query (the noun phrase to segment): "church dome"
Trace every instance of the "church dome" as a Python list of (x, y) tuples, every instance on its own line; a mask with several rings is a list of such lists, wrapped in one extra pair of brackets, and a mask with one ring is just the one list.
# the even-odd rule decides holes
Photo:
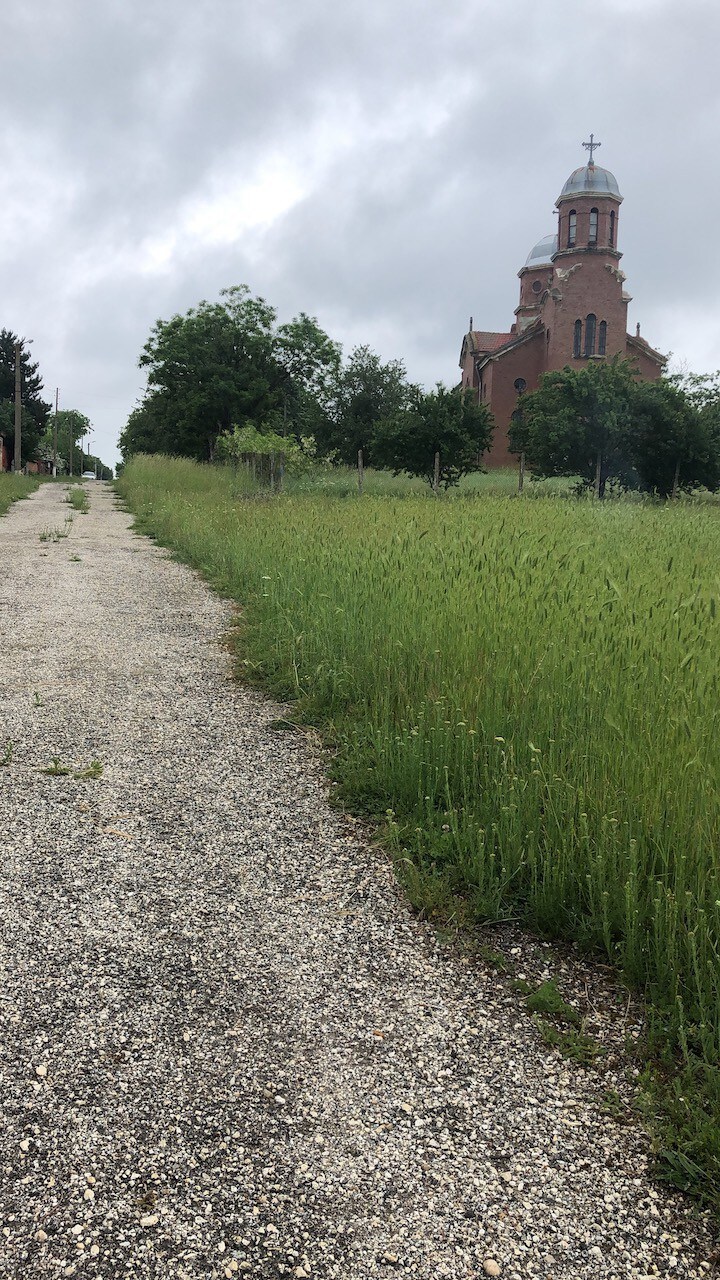
[(587, 195), (592, 194), (613, 196), (618, 199), (622, 199), (616, 179), (610, 171), (593, 164), (589, 164), (573, 171), (565, 183), (558, 201), (577, 195)]
[(558, 238), (556, 233), (545, 237), (536, 243), (530, 252), (525, 263), (525, 267), (531, 268), (550, 264), (553, 255), (557, 252), (558, 246)]

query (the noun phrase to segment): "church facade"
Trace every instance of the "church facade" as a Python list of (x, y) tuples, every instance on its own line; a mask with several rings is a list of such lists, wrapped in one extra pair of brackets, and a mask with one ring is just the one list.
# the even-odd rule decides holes
[(622, 255), (618, 247), (621, 196), (615, 176), (592, 161), (596, 146), (591, 135), (589, 163), (570, 174), (557, 200), (557, 232), (536, 243), (519, 273), (520, 295), (513, 325), (504, 334), (474, 329), (472, 319), (461, 349), (462, 386), (475, 389), (479, 402), (487, 405), (497, 423), (492, 448), (482, 459), (490, 468), (514, 465), (517, 460), (509, 451), (508, 429), (520, 394), (535, 389), (543, 372), (586, 366), (589, 361), (605, 361), (617, 356), (631, 361), (643, 381), (660, 378), (666, 358), (641, 338), (639, 324), (634, 335), (627, 333), (627, 308), (631, 298), (624, 288), (625, 277), (619, 265)]

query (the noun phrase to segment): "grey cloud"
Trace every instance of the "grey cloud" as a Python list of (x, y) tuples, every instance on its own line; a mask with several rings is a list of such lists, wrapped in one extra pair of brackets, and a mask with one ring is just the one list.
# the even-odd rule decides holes
[[(342, 6), (327, 1), (119, 0), (31, 0), (6, 16), (0, 71), (5, 166), (0, 174), (0, 275), (4, 324), (32, 336), (48, 389), (56, 384), (96, 421), (107, 453), (143, 382), (136, 361), (153, 321), (243, 280), (278, 307), (283, 319), (306, 309), (347, 345), (367, 339), (387, 358), (401, 355), (418, 381), (454, 380), (460, 339), (470, 313), (487, 328), (509, 326), (516, 301), (518, 270), (533, 242), (553, 229), (553, 206), (565, 176), (585, 158), (580, 144), (592, 129), (604, 144), (597, 160), (615, 172), (625, 197), (620, 234), (634, 310), (651, 342), (679, 348), (671, 332), (674, 307), (686, 359), (720, 360), (707, 331), (720, 281), (714, 245), (718, 187), (713, 156), (720, 115), (715, 59), (720, 19), (714, 1), (690, 0), (681, 11), (668, 0), (606, 0), (602, 15), (569, 1), (450, 0), (443, 6), (421, 0)], [(195, 201), (220, 197), (272, 157), (304, 169), (305, 195), (267, 229), (251, 228), (226, 244), (190, 234), (182, 218)], [(152, 270), (143, 254), (148, 241), (176, 236), (168, 264)]]

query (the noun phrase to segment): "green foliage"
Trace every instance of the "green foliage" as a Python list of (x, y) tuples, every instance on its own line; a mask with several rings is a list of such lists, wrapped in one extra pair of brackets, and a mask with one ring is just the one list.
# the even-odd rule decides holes
[[(34, 458), (45, 428), (50, 406), (41, 399), (42, 383), (37, 362), (32, 362), (22, 340), (20, 355), (21, 379), (21, 444), (23, 465)], [(15, 419), (14, 401), (15, 395), (15, 344), (18, 340), (17, 335), (3, 328), (0, 332), (0, 435), (4, 436), (10, 455), (14, 457)]]
[(703, 416), (679, 387), (668, 380), (662, 379), (656, 382), (637, 383), (632, 389), (632, 416), (628, 434), (628, 451), (644, 487), (663, 497), (668, 497), (680, 488), (703, 486), (714, 489), (720, 479), (720, 455), (710, 429), (708, 418)]
[(395, 417), (409, 408), (419, 389), (408, 382), (405, 367), (401, 360), (392, 360), (385, 363), (367, 346), (356, 346), (351, 353), (346, 365), (338, 371), (334, 393), (334, 403), (325, 430), (315, 431), (319, 448), (326, 453), (335, 453), (339, 460), (350, 465), (356, 465), (358, 452), (362, 448), (365, 463), (372, 465), (375, 461), (375, 436), (378, 422)]
[(0, 516), (8, 510), (12, 503), (27, 496), (38, 488), (40, 481), (32, 475), (27, 477), (8, 472), (4, 473), (0, 472)]
[(275, 357), (284, 376), (282, 380), (282, 434), (303, 438), (327, 436), (333, 416), (337, 384), (340, 375), (342, 354), (340, 345), (329, 338), (313, 318), (302, 312), (295, 319), (278, 327), (275, 342)]
[(558, 989), (554, 979), (549, 979), (533, 992), (529, 993), (526, 999), (526, 1005), (529, 1010), (536, 1013), (557, 1017), (572, 1024), (578, 1024), (580, 1020), (576, 1010), (563, 999)]
[(663, 1181), (683, 1191), (695, 1194), (718, 1214), (720, 1210), (720, 1071), (717, 1065), (690, 1059), (677, 1071), (673, 1064), (646, 1069), (641, 1078), (640, 1109), (654, 1138), (654, 1174)]
[(464, 474), (480, 468), (480, 454), (490, 446), (494, 423), (486, 407), (478, 404), (473, 391), (457, 389), (448, 390), (439, 384), (433, 393), (414, 392), (411, 407), (379, 423), (373, 435), (373, 456), (379, 465), (388, 467), (396, 473), (402, 472), (421, 477), (433, 485), (436, 453), (440, 455), (439, 483), (445, 488), (457, 484)]
[(314, 443), (313, 439), (303, 440), (301, 445), (293, 438), (280, 435), (265, 424), (259, 429), (251, 422), (242, 427), (236, 426), (219, 436), (216, 445), (216, 456), (220, 461), (227, 460), (236, 464), (247, 459), (268, 459), (274, 456), (292, 476), (306, 474), (312, 467), (314, 459)]
[[(57, 412), (57, 439), (58, 467), (60, 473), (69, 473), (72, 460), (74, 472), (80, 471), (80, 452), (82, 441), (92, 427), (89, 418), (78, 410), (64, 409)], [(39, 446), (39, 454), (46, 462), (51, 463), (53, 458), (55, 422), (54, 416), (48, 424)]]
[(632, 368), (628, 362), (616, 360), (591, 363), (580, 369), (567, 368), (542, 375), (539, 389), (521, 396), (510, 430), (511, 447), (516, 453), (525, 452), (533, 471), (540, 475), (575, 475), (588, 485), (598, 482), (598, 496), (603, 496), (609, 478), (627, 479), (632, 471), (632, 462), (628, 455), (626, 440), (631, 418)]
[(544, 1043), (550, 1047), (556, 1048), (563, 1056), (586, 1068), (593, 1066), (598, 1058), (604, 1051), (601, 1045), (594, 1039), (575, 1027), (563, 1029), (555, 1026), (544, 1019), (538, 1018), (536, 1022)]
[(280, 378), (273, 352), (273, 328), (276, 312), (261, 298), (253, 298), (245, 285), (221, 291), (222, 302), (213, 304), (204, 301), (183, 316), (176, 315), (168, 321), (157, 320), (138, 363), (148, 372), (148, 396), (133, 413), (120, 439), (121, 452), (126, 456), (142, 451), (180, 454), (200, 461), (213, 459), (217, 435), (231, 429), (233, 422), (262, 418), (280, 405)]
[(147, 370), (148, 386), (144, 400), (132, 411), (119, 442), (124, 459), (143, 453), (187, 456), (199, 461), (214, 460), (218, 439), (239, 426), (262, 424), (259, 429), (301, 442), (312, 438), (321, 453), (354, 465), (361, 447), (370, 463), (376, 423), (408, 408), (416, 389), (409, 384), (402, 360), (384, 362), (368, 346), (356, 346), (343, 366), (341, 347), (319, 327), (317, 320), (303, 312), (289, 322), (277, 326), (275, 310), (242, 285), (222, 291), (220, 303), (203, 302), (183, 315), (157, 321), (138, 363)]
[(676, 378), (649, 382), (637, 381), (631, 363), (614, 360), (542, 375), (539, 389), (521, 397), (509, 432), (514, 452), (523, 452), (536, 475), (578, 475), (586, 486), (594, 485), (602, 497), (609, 481), (654, 492), (662, 497), (699, 485), (714, 489), (720, 480), (720, 396), (712, 379), (691, 379), (686, 390)]
[(84, 488), (74, 487), (69, 490), (66, 501), (73, 507), (73, 509), (81, 514), (85, 514), (89, 513), (90, 507), (88, 493)]
[(332, 397), (331, 389), (340, 360), (340, 348), (322, 332), (314, 319), (302, 313), (292, 322), (276, 328), (276, 311), (261, 298), (252, 297), (246, 285), (223, 290), (220, 303), (202, 302), (182, 316), (157, 321), (138, 363), (148, 374), (148, 393), (131, 415), (119, 443), (125, 458), (141, 453), (161, 453), (186, 456), (201, 461), (214, 459), (218, 437), (233, 431), (233, 425), (267, 424), (267, 429), (299, 439), (324, 425)]

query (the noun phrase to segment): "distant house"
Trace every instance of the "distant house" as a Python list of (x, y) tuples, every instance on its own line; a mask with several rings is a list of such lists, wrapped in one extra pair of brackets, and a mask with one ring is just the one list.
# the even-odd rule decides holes
[[(9, 441), (0, 434), (0, 472), (11, 471), (14, 459), (14, 438)], [(45, 458), (37, 458), (27, 462), (24, 469), (28, 474), (52, 474), (52, 461)]]
[(618, 230), (621, 195), (614, 175), (591, 160), (596, 144), (590, 139), (590, 163), (572, 172), (557, 199), (558, 233), (544, 237), (534, 246), (520, 272), (520, 298), (515, 321), (505, 333), (474, 330), (472, 319), (461, 349), (462, 386), (475, 389), (479, 402), (487, 405), (496, 420), (495, 439), (485, 461), (489, 467), (508, 466), (515, 461), (509, 450), (508, 429), (520, 395), (537, 387), (541, 373), (566, 367), (582, 368), (590, 361), (603, 361), (618, 356), (633, 361), (639, 378), (653, 381), (661, 376), (666, 358), (641, 338), (639, 324), (635, 336), (627, 333), (627, 308), (631, 296), (623, 288), (625, 277), (619, 266)]

